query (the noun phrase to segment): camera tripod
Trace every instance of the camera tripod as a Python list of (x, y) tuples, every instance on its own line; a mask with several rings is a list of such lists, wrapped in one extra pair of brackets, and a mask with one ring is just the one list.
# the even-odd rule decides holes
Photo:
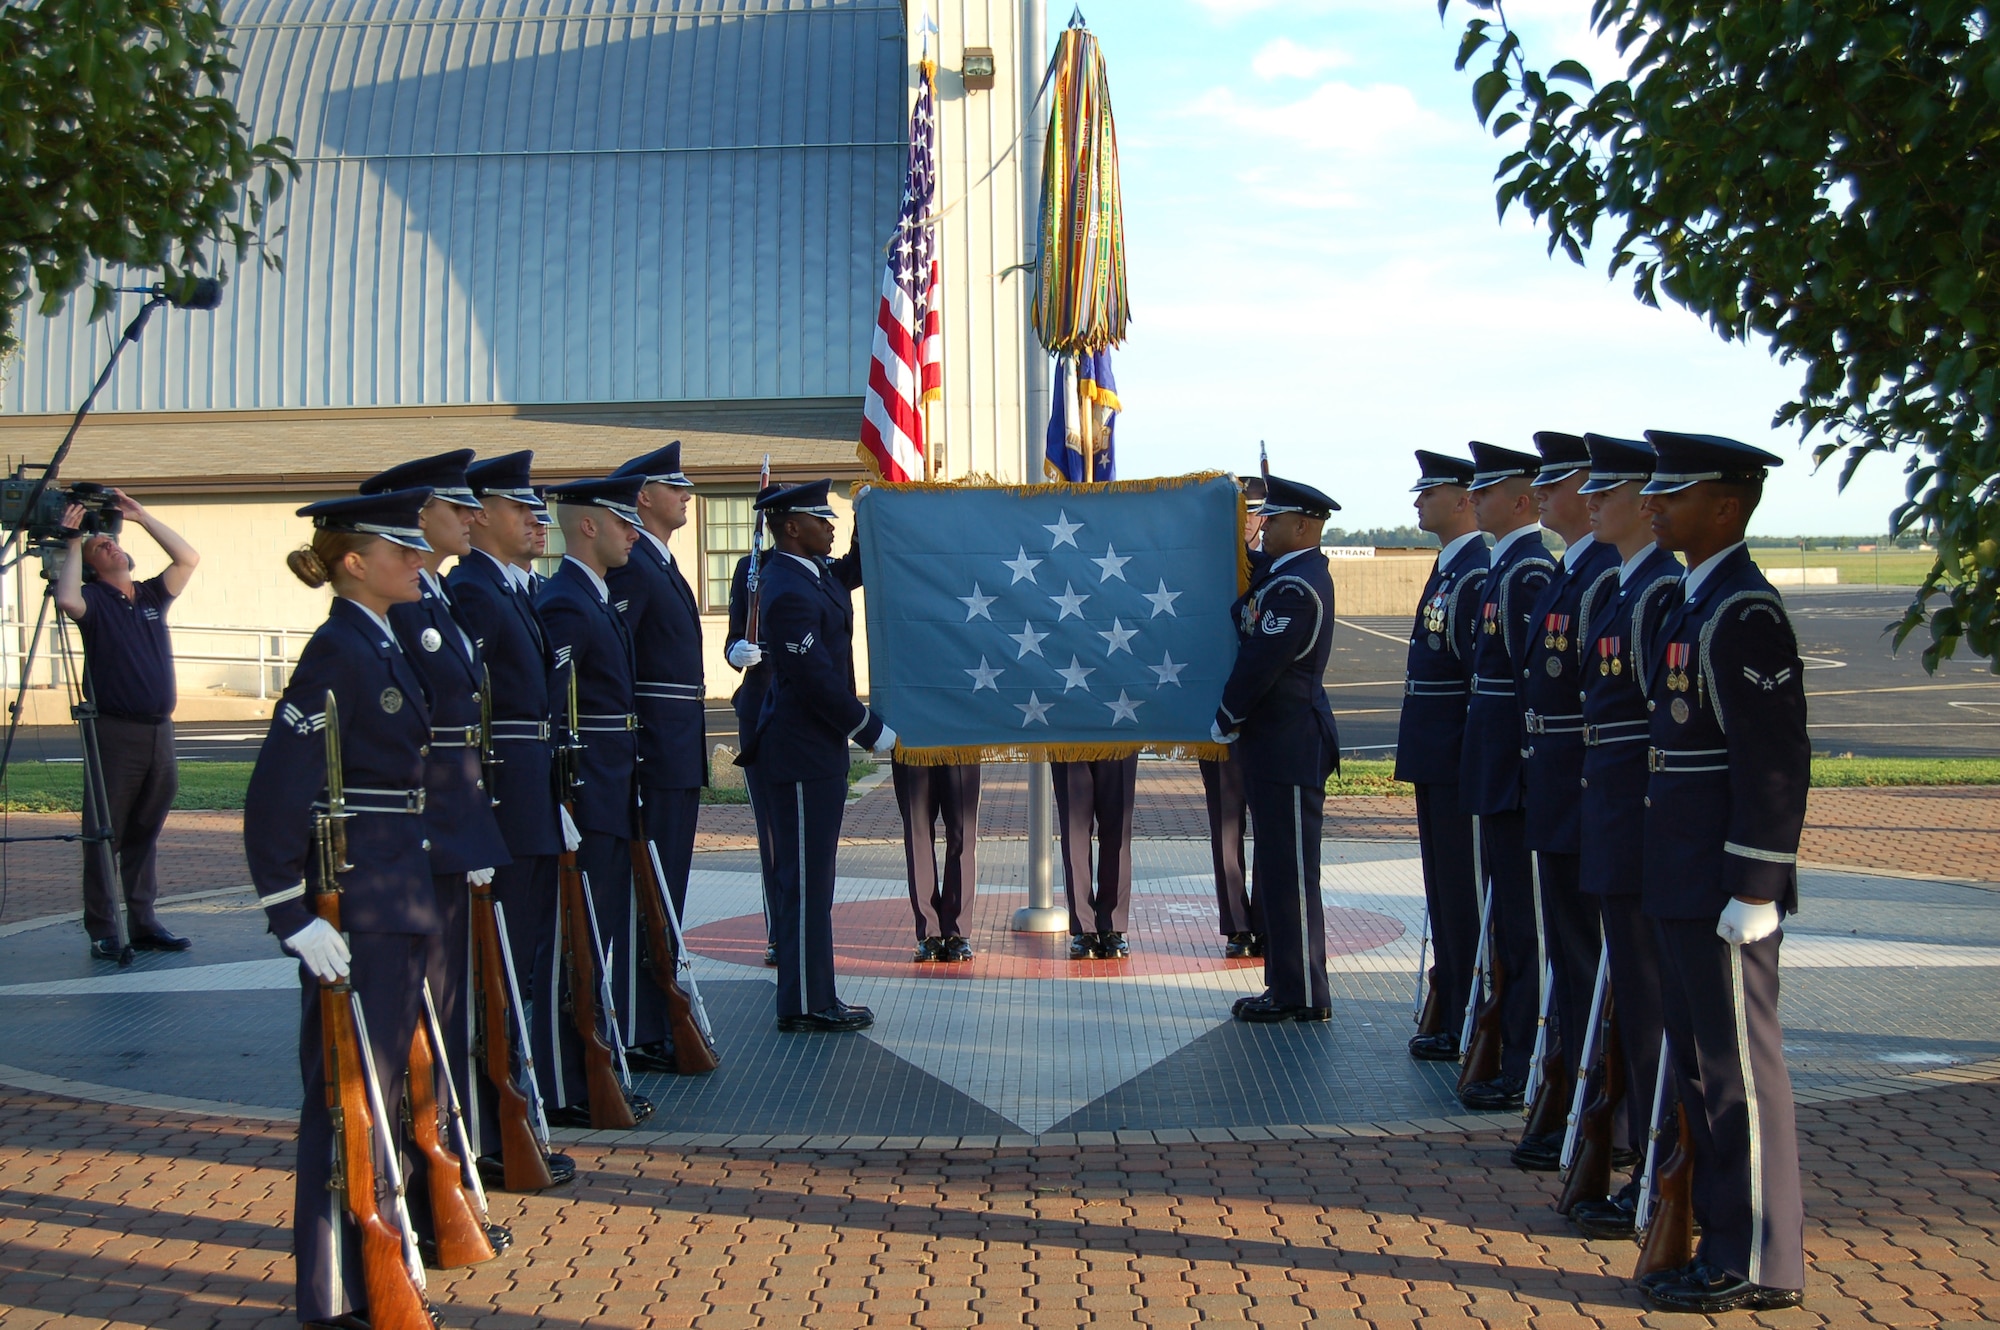
[[(108, 798), (97, 725), (98, 713), (87, 676), (72, 645), (66, 620), (59, 612), (56, 616), (55, 638), (71, 700), (70, 713), (78, 726), (84, 777), (84, 796), (79, 833), (26, 836), (0, 835), (0, 845), (39, 842), (82, 842), (86, 855), (91, 855), (114, 902), (113, 916), (118, 964), (131, 965), (134, 956), (125, 890), (113, 842)], [(43, 595), (32, 636), (22, 661), (4, 746), (0, 748), (0, 779), (4, 779), (21, 722), (28, 682), (54, 602), (57, 567), (53, 547), (42, 548)]]

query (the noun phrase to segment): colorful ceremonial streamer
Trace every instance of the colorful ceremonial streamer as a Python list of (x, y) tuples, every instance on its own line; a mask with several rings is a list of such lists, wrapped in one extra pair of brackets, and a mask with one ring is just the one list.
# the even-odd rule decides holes
[(1049, 78), (1052, 103), (1043, 166), (1038, 284), (1033, 309), (1034, 326), (1041, 343), (1056, 355), (1091, 354), (1124, 342), (1128, 320), (1124, 239), (1116, 134), (1106, 68), (1097, 39), (1078, 22), (1061, 34)]

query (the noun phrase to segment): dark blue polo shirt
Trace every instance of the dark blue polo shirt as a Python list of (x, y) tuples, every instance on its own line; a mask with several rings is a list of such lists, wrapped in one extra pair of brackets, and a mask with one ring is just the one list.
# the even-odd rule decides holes
[(87, 610), (79, 623), (93, 696), (102, 715), (136, 721), (159, 722), (170, 718), (176, 703), (176, 686), (166, 615), (174, 596), (165, 589), (163, 575), (134, 584), (134, 600), (100, 581), (86, 581), (81, 588)]

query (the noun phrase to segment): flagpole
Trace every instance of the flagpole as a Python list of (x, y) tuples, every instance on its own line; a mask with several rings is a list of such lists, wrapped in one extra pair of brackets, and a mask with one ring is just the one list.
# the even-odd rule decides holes
[[(1046, 0), (1021, 0), (1020, 110), (1024, 141), (1020, 156), (1024, 255), (1032, 256), (1039, 230), (1041, 174), (1046, 137), (1046, 121), (1038, 112), (1034, 99), (1048, 58)], [(1028, 765), (1027, 905), (1013, 913), (1012, 931), (1028, 933), (1060, 933), (1068, 930), (1068, 911), (1055, 905), (1053, 879), (1054, 800), (1050, 764), (1041, 760)], [(1032, 314), (1036, 278), (1024, 272), (1022, 290), (1025, 432), (1022, 483), (1033, 484), (1040, 480), (1050, 406), (1049, 359), (1035, 332)]]

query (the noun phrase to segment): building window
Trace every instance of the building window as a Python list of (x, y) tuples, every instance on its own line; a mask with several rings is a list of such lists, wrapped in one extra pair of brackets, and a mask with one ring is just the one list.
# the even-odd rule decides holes
[(737, 562), (750, 551), (754, 525), (753, 495), (703, 497), (701, 529), (704, 608), (711, 613), (727, 612), (732, 578)]

